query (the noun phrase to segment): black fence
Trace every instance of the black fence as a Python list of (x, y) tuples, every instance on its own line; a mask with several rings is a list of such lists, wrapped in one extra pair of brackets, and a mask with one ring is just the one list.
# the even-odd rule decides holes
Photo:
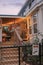
[[(23, 62), (24, 65), (28, 65), (26, 64), (30, 65), (28, 64), (33, 65), (43, 65), (43, 45), (39, 44), (39, 55), (32, 55), (32, 45), (26, 45), (18, 46), (14, 46), (4, 47), (0, 47), (0, 51), (3, 49), (10, 48), (8, 49), (13, 48), (18, 48), (18, 52), (20, 53), (18, 53), (19, 57), (18, 56), (19, 62), (18, 60), (19, 65), (22, 65)], [(20, 58), (22, 58), (22, 62), (21, 62)], [(1, 59), (0, 58), (0, 60), (1, 60)], [(0, 65), (1, 65), (1, 64), (0, 63)]]

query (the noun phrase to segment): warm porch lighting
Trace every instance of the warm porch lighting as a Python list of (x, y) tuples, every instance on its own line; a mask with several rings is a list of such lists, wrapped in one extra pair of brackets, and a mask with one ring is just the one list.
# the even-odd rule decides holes
[(15, 23), (19, 23), (25, 19), (26, 18), (17, 18), (19, 19), (15, 20)]
[(2, 24), (2, 26), (8, 26), (14, 24), (19, 23), (27, 18), (17, 18), (15, 21), (13, 20), (9, 22), (9, 21), (6, 23)]
[(2, 24), (2, 26), (8, 26), (12, 24), (14, 24), (14, 22), (9, 22), (5, 24)]

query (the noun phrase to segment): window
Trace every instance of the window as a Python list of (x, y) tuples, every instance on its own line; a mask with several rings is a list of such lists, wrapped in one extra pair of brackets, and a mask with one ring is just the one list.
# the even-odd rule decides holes
[(31, 1), (34, 2), (34, 0)]
[(33, 16), (33, 23), (36, 23), (37, 21), (37, 20), (36, 16)]
[(37, 21), (38, 14), (36, 12), (33, 16), (33, 23), (36, 23)]
[(30, 8), (32, 3), (31, 0), (29, 0), (29, 8)]
[(29, 26), (30, 24), (30, 18), (29, 20)]
[(30, 25), (29, 27), (29, 33), (31, 34), (32, 33), (32, 29)]
[(33, 27), (34, 33), (37, 33), (37, 24), (38, 14), (36, 12), (33, 16)]
[(29, 10), (31, 6), (31, 3), (29, 3)]
[(35, 24), (33, 25), (34, 29), (34, 33), (37, 33), (37, 24)]
[(33, 0), (29, 0), (29, 9), (31, 6), (33, 1), (34, 3), (34, 0)]

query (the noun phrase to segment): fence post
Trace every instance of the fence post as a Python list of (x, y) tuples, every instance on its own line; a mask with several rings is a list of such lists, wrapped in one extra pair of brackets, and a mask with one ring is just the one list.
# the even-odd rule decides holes
[(39, 65), (41, 65), (41, 44), (39, 42)]
[(20, 46), (18, 47), (19, 53), (19, 65), (20, 65)]

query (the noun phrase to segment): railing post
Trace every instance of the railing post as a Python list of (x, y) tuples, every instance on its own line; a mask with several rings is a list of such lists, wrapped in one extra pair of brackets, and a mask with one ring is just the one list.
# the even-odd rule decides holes
[(20, 65), (20, 46), (18, 47), (19, 53), (19, 65)]

